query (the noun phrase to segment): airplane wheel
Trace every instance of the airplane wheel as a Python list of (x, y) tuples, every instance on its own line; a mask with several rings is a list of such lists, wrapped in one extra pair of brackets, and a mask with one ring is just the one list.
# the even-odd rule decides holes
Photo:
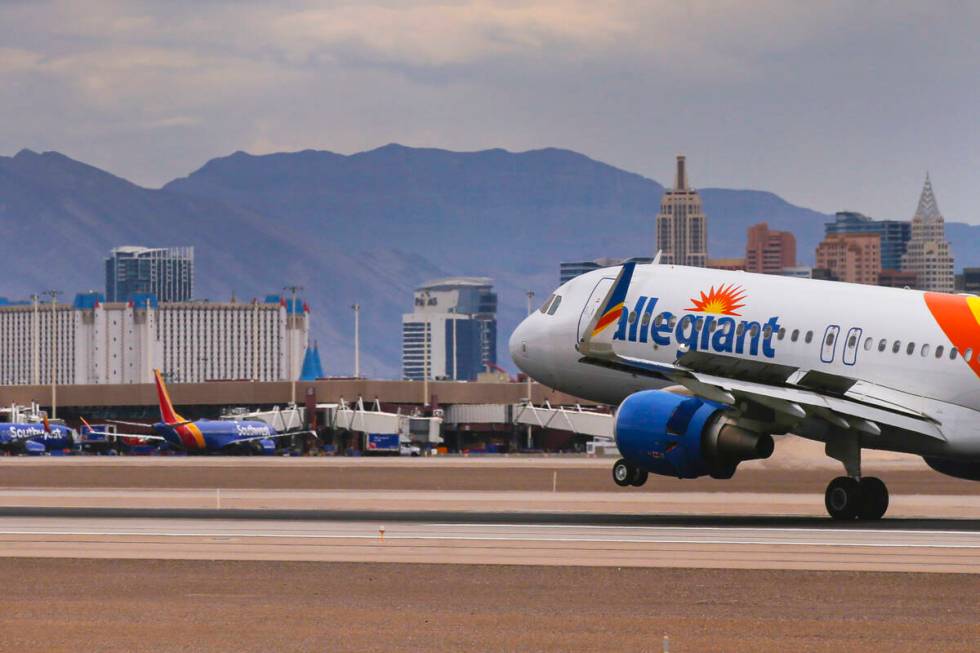
[(633, 476), (630, 483), (631, 486), (639, 487), (644, 485), (648, 478), (648, 472), (641, 469), (635, 468)]
[(889, 495), (886, 485), (877, 477), (865, 477), (860, 480), (860, 507), (858, 513), (858, 518), (864, 520), (880, 520), (885, 513), (889, 504)]
[(635, 468), (623, 459), (620, 459), (613, 465), (612, 472), (613, 479), (616, 484), (622, 487), (627, 487), (631, 485), (636, 472)]
[(831, 517), (836, 520), (852, 520), (857, 516), (861, 506), (861, 486), (857, 480), (849, 477), (837, 477), (829, 483), (825, 493), (825, 506)]

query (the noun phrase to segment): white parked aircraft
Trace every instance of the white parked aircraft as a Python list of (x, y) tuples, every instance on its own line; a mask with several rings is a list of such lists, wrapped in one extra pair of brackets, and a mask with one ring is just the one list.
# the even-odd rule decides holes
[(515, 363), (538, 382), (577, 396), (616, 405), (615, 438), (623, 458), (612, 467), (616, 484), (642, 486), (649, 473), (686, 478), (705, 476), (730, 479), (740, 461), (768, 457), (773, 451), (772, 435), (790, 433), (826, 443), (826, 454), (842, 462), (846, 475), (830, 481), (824, 502), (831, 516), (838, 519), (879, 519), (888, 508), (888, 491), (881, 479), (860, 476), (862, 448), (917, 453), (935, 470), (958, 478), (980, 479), (980, 297), (927, 292), (668, 265), (626, 265), (594, 271), (567, 282), (517, 328), (509, 343)]

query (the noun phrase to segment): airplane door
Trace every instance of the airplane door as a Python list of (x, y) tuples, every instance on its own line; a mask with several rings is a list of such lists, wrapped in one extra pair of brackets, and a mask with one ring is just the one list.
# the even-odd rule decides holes
[(840, 333), (840, 327), (837, 325), (831, 325), (827, 327), (823, 339), (821, 353), (821, 361), (825, 363), (832, 363), (835, 357), (837, 341)]
[(583, 309), (578, 325), (577, 337), (580, 343), (584, 337), (584, 331), (599, 309), (600, 305), (614, 282), (614, 278), (602, 278), (597, 283)]
[(845, 365), (853, 366), (855, 364), (863, 331), (861, 328), (854, 327), (849, 330), (844, 344), (843, 355), (843, 361)]

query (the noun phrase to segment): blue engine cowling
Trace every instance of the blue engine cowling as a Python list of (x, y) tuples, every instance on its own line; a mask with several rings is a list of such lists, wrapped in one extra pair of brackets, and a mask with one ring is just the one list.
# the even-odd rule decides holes
[(747, 431), (733, 424), (725, 414), (725, 406), (695, 397), (684, 396), (661, 390), (649, 390), (636, 393), (626, 398), (617, 409), (615, 424), (615, 439), (620, 452), (625, 460), (636, 467), (656, 474), (681, 478), (695, 478), (708, 475), (718, 478), (730, 478), (740, 461), (768, 457), (773, 451), (773, 442), (770, 435)]

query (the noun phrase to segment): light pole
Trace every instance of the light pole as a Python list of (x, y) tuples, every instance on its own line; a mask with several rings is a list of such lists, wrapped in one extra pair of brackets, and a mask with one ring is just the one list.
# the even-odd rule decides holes
[(40, 354), (39, 301), (40, 297), (36, 293), (31, 295), (33, 306), (32, 341), (33, 347), (32, 383), (35, 387), (40, 384)]
[(57, 368), (56, 311), (57, 298), (62, 292), (55, 290), (48, 290), (43, 293), (51, 298), (51, 318), (49, 348), (49, 361), (51, 392), (51, 418), (56, 419), (56, 402)]
[(294, 346), (292, 330), (290, 327), (296, 323), (293, 314), (295, 310), (297, 292), (302, 291), (304, 287), (295, 285), (290, 285), (283, 288), (291, 292), (291, 302), (287, 309), (287, 320), (286, 324), (287, 332), (288, 362), (288, 369), (291, 385), (291, 404), (296, 405), (296, 374), (293, 368), (293, 350)]
[(354, 378), (360, 378), (360, 351), (359, 322), (360, 304), (355, 303), (351, 307), (354, 313)]
[[(532, 381), (530, 375), (526, 375), (526, 386), (527, 400), (529, 405), (533, 405), (532, 398)], [(526, 291), (527, 303), (527, 315), (530, 316), (532, 311), (532, 301), (535, 295), (535, 293), (531, 290)], [(527, 448), (531, 449), (533, 444), (532, 437), (532, 426), (528, 423), (527, 430)]]

